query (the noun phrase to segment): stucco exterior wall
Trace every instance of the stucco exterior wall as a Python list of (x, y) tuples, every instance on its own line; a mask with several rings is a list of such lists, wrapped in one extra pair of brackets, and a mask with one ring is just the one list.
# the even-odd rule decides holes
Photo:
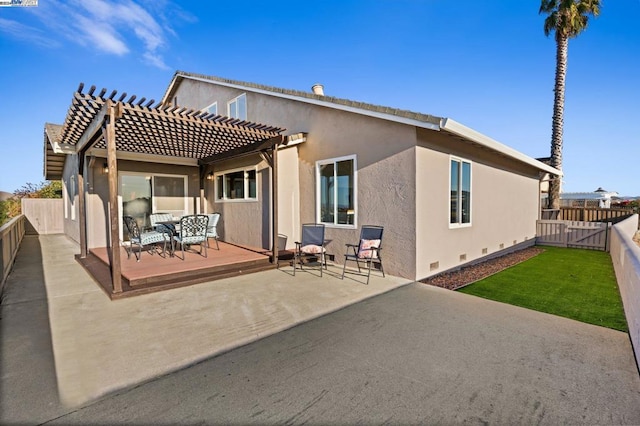
[[(219, 114), (226, 114), (227, 102), (243, 93), (247, 95), (247, 120), (286, 127), (286, 134), (308, 132), (307, 141), (297, 146), (296, 151), (282, 150), (279, 165), (279, 233), (287, 236), (287, 246), (291, 248), (299, 238), (301, 223), (316, 222), (315, 161), (355, 155), (357, 167), (357, 200), (356, 227), (326, 227), (326, 237), (330, 242), (327, 247), (328, 252), (338, 263), (342, 263), (346, 243), (357, 243), (361, 224), (377, 224), (386, 227), (383, 247), (385, 271), (394, 275), (412, 278), (415, 273), (415, 151), (416, 138), (414, 127), (325, 107), (298, 102), (277, 97), (185, 79), (176, 90), (178, 104), (203, 109), (217, 101)], [(247, 230), (225, 226), (225, 239), (256, 239), (252, 235), (240, 235)], [(228, 164), (215, 165), (217, 172)], [(297, 164), (292, 160), (297, 152)], [(254, 217), (250, 223), (257, 223)]]
[(63, 229), (65, 235), (74, 241), (79, 243), (80, 239), (79, 230), (78, 188), (77, 182), (78, 156), (74, 155), (67, 155), (63, 170), (62, 182), (63, 190)]
[(213, 168), (209, 169), (216, 173), (220, 173), (240, 169), (256, 167), (257, 200), (235, 200), (215, 201), (215, 180), (207, 180), (205, 194), (207, 201), (207, 208), (209, 212), (217, 212), (221, 214), (217, 229), (221, 239), (228, 242), (259, 248), (270, 248), (269, 238), (270, 226), (270, 196), (269, 192), (270, 184), (270, 168), (257, 154), (214, 164)]
[[(539, 179), (536, 171), (525, 167), (518, 169), (509, 164), (501, 164), (481, 150), (470, 145), (434, 132), (421, 132), (416, 158), (417, 217), (416, 222), (417, 246), (416, 250), (417, 256), (416, 279), (422, 279), (534, 239), (536, 230), (535, 222), (538, 217)], [(453, 227), (449, 225), (450, 193), (450, 162), (452, 155), (471, 162), (471, 226)]]

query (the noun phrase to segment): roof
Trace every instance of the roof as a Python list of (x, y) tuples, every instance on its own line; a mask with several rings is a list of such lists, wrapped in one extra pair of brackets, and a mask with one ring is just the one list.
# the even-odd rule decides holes
[(62, 152), (79, 152), (88, 148), (106, 149), (106, 141), (101, 130), (103, 124), (109, 115), (108, 105), (112, 105), (115, 110), (116, 151), (121, 152), (128, 152), (152, 155), (196, 159), (200, 164), (204, 164), (245, 152), (258, 150), (274, 143), (285, 129), (278, 127), (240, 120), (176, 106), (165, 106), (152, 100), (148, 101), (143, 97), (135, 104), (136, 95), (131, 96), (126, 102), (127, 93), (122, 93), (118, 99), (116, 89), (106, 96), (107, 90), (103, 89), (95, 95), (95, 86), (91, 87), (87, 93), (83, 93), (84, 84), (81, 83), (74, 95), (63, 125), (59, 129), (50, 125), (44, 127), (53, 150), (57, 148)]
[(526, 164), (544, 172), (556, 175), (562, 175), (562, 172), (542, 162), (517, 151), (461, 124), (452, 119), (400, 109), (382, 106), (296, 90), (286, 89), (218, 77), (180, 71), (176, 71), (161, 101), (162, 105), (169, 105), (176, 91), (182, 80), (187, 79), (211, 83), (298, 101), (356, 113), (436, 131), (443, 131), (462, 141), (473, 144), (507, 158)]
[(60, 180), (62, 177), (63, 168), (66, 155), (56, 142), (59, 137), (62, 126), (50, 123), (45, 123), (44, 136), (44, 176), (46, 180)]

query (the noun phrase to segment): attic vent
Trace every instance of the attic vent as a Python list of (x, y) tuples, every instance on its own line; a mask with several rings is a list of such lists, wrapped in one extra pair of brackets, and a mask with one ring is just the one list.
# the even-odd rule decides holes
[(314, 94), (322, 96), (324, 96), (324, 89), (322, 84), (316, 84), (312, 86), (312, 90)]

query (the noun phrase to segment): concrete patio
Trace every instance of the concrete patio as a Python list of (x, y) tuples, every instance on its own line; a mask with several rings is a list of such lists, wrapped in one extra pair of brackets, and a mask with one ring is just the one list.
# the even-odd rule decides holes
[(340, 280), (341, 269), (331, 266), (321, 279), (317, 269), (308, 269), (293, 276), (291, 267), (251, 274), (115, 301), (111, 301), (73, 257), (80, 248), (63, 235), (26, 236), (17, 261), (41, 258), (45, 285), (57, 384), (61, 403), (72, 407), (84, 404), (112, 391), (140, 383), (283, 330), (409, 283), (407, 280), (372, 273), (369, 285), (365, 285), (366, 277), (349, 274)]

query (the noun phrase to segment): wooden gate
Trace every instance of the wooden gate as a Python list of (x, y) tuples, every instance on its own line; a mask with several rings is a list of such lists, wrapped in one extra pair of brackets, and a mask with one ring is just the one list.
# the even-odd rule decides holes
[(609, 229), (612, 224), (600, 222), (566, 221), (560, 220), (538, 220), (536, 228), (536, 244), (591, 249), (609, 251)]

